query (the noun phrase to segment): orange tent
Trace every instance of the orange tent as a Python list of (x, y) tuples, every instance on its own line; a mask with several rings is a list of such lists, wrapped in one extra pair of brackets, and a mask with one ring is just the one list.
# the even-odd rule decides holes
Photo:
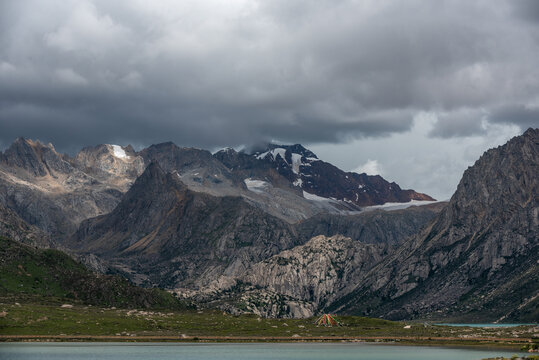
[(317, 326), (322, 326), (320, 325), (332, 327), (333, 326), (337, 326), (339, 325), (332, 315), (328, 314), (324, 314), (320, 316), (316, 322)]

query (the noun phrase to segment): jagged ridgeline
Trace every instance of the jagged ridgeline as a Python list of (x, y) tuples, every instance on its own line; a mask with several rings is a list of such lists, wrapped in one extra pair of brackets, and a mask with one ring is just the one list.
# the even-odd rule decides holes
[(38, 249), (4, 237), (0, 237), (0, 296), (18, 301), (60, 301), (73, 302), (101, 306), (113, 306), (121, 308), (153, 308), (184, 309), (188, 307), (169, 293), (159, 289), (145, 289), (132, 285), (123, 277), (93, 273), (61, 251), (52, 249)]
[(85, 148), (73, 157), (58, 153), (52, 145), (26, 139), (20, 137), (0, 155), (0, 204), (13, 211), (26, 222), (44, 231), (61, 244), (75, 232), (83, 220), (109, 213), (117, 206), (123, 196), (151, 162), (155, 162), (167, 173), (175, 173), (189, 189), (218, 197), (229, 196), (238, 196), (268, 214), (290, 223), (303, 220), (317, 214), (338, 213), (349, 211), (357, 211), (364, 206), (382, 204), (386, 202), (406, 202), (412, 200), (433, 200), (429, 196), (410, 190), (402, 190), (397, 184), (388, 182), (380, 177), (345, 172), (319, 159), (311, 152), (299, 145), (278, 147), (270, 144), (265, 154), (249, 154), (228, 149), (212, 154), (206, 150), (180, 147), (172, 143), (157, 144), (137, 152), (130, 146), (123, 147), (105, 144)]

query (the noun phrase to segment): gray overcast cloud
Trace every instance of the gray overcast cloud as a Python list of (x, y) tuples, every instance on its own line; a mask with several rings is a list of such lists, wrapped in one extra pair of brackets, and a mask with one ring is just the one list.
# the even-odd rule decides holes
[[(0, 5), (0, 141), (3, 148), (19, 135), (51, 142), (61, 151), (73, 152), (88, 144), (111, 143), (142, 145), (171, 140), (181, 146), (195, 146), (209, 149), (268, 141), (309, 144), (317, 150), (321, 158), (335, 162), (348, 171), (368, 164), (402, 185), (443, 197), (450, 196), (465, 167), (490, 146), (498, 145), (529, 127), (539, 125), (539, 1), (344, 1), (249, 1), (243, 0), (205, 1), (1, 0)], [(424, 146), (406, 155), (415, 160), (405, 168), (392, 158), (405, 155), (406, 138)], [(417, 180), (434, 172), (449, 180), (440, 185), (440, 179)], [(432, 152), (445, 149), (445, 153), (433, 157)]]

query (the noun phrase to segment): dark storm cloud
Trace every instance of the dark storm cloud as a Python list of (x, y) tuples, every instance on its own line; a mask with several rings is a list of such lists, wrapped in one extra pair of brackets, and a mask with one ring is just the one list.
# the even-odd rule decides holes
[(539, 2), (535, 0), (515, 0), (512, 5), (514, 6), (516, 14), (527, 20), (535, 23), (539, 25)]
[(486, 118), (484, 111), (475, 109), (460, 109), (451, 112), (438, 114), (437, 119), (436, 126), (430, 131), (430, 135), (435, 137), (446, 138), (475, 135), (482, 134), (485, 130), (484, 125), (481, 120), (485, 120)]
[(20, 135), (52, 142), (61, 150), (74, 151), (83, 145), (107, 142), (146, 144), (170, 140), (179, 144), (209, 148), (269, 141), (337, 143), (363, 137), (378, 137), (410, 130), (415, 115), (422, 112), (434, 113), (438, 120), (430, 135), (444, 138), (481, 134), (485, 121), (505, 122), (528, 126), (533, 119), (516, 112), (498, 115), (505, 104), (521, 104), (526, 108), (538, 101), (539, 77), (536, 61), (539, 56), (538, 38), (522, 14), (533, 16), (534, 2), (450, 1), (369, 2), (339, 1), (235, 1), (161, 2), (133, 1), (127, 2), (50, 0), (46, 1), (1, 1), (0, 9), (0, 142), (5, 145)]
[(491, 115), (490, 114), (489, 120), (495, 123), (513, 123), (518, 124), (521, 128), (526, 129), (530, 127), (537, 128), (539, 125), (539, 107), (530, 107), (520, 104), (516, 105), (511, 105), (505, 106), (495, 109)]

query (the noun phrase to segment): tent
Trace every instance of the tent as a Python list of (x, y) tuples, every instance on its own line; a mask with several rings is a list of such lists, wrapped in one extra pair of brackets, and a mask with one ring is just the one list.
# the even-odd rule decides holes
[(323, 314), (317, 319), (316, 324), (318, 326), (322, 326), (320, 325), (332, 327), (333, 326), (338, 326), (339, 324), (334, 318), (332, 315), (328, 314)]

